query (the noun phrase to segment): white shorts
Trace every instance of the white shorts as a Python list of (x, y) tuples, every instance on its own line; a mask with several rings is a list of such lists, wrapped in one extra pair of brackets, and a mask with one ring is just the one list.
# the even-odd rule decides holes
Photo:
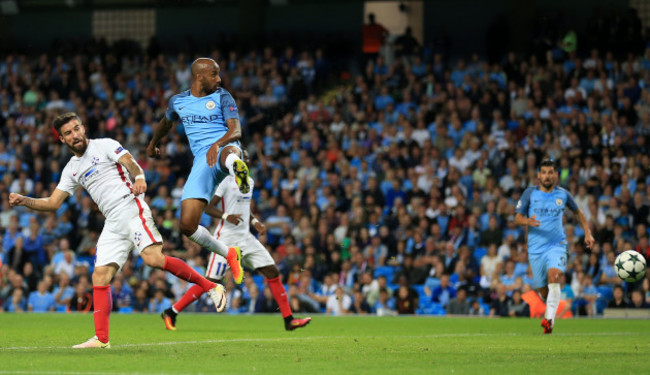
[(130, 252), (135, 249), (138, 255), (144, 249), (153, 244), (162, 243), (162, 237), (155, 225), (150, 208), (142, 198), (127, 198), (131, 201), (126, 203), (119, 210), (119, 217), (116, 219), (107, 219), (97, 244), (95, 266), (104, 266), (115, 262), (121, 269), (127, 260)]
[[(229, 247), (240, 247), (242, 254), (242, 265), (247, 268), (252, 269), (256, 269), (276, 264), (273, 259), (265, 247), (250, 232), (243, 234), (222, 235), (216, 238)], [(227, 266), (226, 259), (222, 256), (215, 253), (211, 253), (206, 271), (206, 277), (215, 280), (221, 280), (226, 272)]]

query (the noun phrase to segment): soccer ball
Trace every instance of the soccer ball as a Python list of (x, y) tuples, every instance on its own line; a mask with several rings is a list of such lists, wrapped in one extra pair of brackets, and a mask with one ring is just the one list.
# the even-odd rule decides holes
[(627, 282), (634, 282), (643, 278), (646, 270), (646, 262), (644, 257), (639, 253), (633, 250), (627, 250), (618, 255), (619, 256), (615, 259), (614, 266), (618, 276), (623, 280)]

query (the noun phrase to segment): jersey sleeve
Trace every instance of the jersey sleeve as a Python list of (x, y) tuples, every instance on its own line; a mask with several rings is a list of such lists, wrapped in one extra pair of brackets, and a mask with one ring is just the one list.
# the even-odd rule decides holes
[(528, 212), (530, 204), (530, 199), (532, 192), (532, 188), (527, 188), (522, 195), (519, 200), (516, 207), (516, 213), (518, 213), (525, 216), (528, 216)]
[(573, 196), (568, 192), (566, 192), (566, 207), (570, 209), (573, 213), (577, 212), (579, 207), (578, 206)]
[(175, 111), (174, 102), (176, 98), (176, 94), (169, 99), (168, 106), (165, 115), (166, 118), (171, 121), (178, 121), (180, 117), (179, 116)]
[(118, 162), (119, 158), (126, 154), (130, 152), (124, 148), (120, 143), (112, 139), (107, 138), (100, 140), (99, 144), (102, 150), (107, 156), (111, 161)]
[(230, 93), (224, 90), (220, 97), (222, 113), (223, 113), (224, 120), (233, 119), (239, 119), (238, 110), (234, 99)]
[(57, 189), (67, 193), (70, 195), (74, 195), (76, 188), (80, 185), (73, 179), (71, 169), (66, 165), (61, 174), (61, 178), (56, 188)]

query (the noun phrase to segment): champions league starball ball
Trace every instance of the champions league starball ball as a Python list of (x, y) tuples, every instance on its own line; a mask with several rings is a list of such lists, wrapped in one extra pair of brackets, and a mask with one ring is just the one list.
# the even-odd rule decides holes
[(641, 254), (633, 250), (627, 250), (618, 255), (619, 256), (615, 259), (614, 266), (618, 276), (623, 280), (627, 282), (636, 282), (644, 277), (646, 270), (646, 260)]

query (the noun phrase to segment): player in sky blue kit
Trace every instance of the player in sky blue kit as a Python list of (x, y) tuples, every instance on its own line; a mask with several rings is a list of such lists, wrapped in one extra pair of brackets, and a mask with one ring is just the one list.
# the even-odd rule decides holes
[(557, 176), (553, 161), (545, 159), (541, 162), (538, 174), (539, 186), (530, 187), (525, 190), (516, 207), (515, 224), (528, 227), (528, 246), (529, 260), (533, 273), (535, 283), (542, 298), (546, 300), (546, 312), (541, 324), (546, 335), (552, 333), (555, 317), (560, 300), (561, 292), (559, 281), (566, 269), (568, 246), (564, 229), (562, 225), (564, 211), (567, 207), (576, 215), (585, 233), (585, 243), (588, 249), (593, 245), (594, 239), (584, 214), (578, 207), (573, 197), (567, 190), (555, 186)]
[(219, 66), (214, 60), (207, 58), (199, 58), (191, 65), (191, 88), (171, 97), (166, 113), (155, 130), (153, 138), (148, 146), (147, 152), (150, 157), (160, 157), (160, 151), (157, 146), (161, 139), (169, 133), (174, 121), (179, 121), (183, 124), (194, 158), (192, 170), (185, 184), (181, 201), (181, 221), (180, 226), (183, 233), (193, 241), (213, 252), (226, 258), (236, 284), (242, 283), (243, 274), (240, 249), (236, 247), (229, 248), (222, 242), (214, 238), (206, 228), (200, 225), (201, 216), (220, 182), (230, 174), (235, 178), (239, 190), (244, 194), (249, 192), (248, 177), (248, 167), (241, 159), (242, 154), (239, 140), (241, 136), (241, 127), (236, 104), (230, 93), (220, 87)]

